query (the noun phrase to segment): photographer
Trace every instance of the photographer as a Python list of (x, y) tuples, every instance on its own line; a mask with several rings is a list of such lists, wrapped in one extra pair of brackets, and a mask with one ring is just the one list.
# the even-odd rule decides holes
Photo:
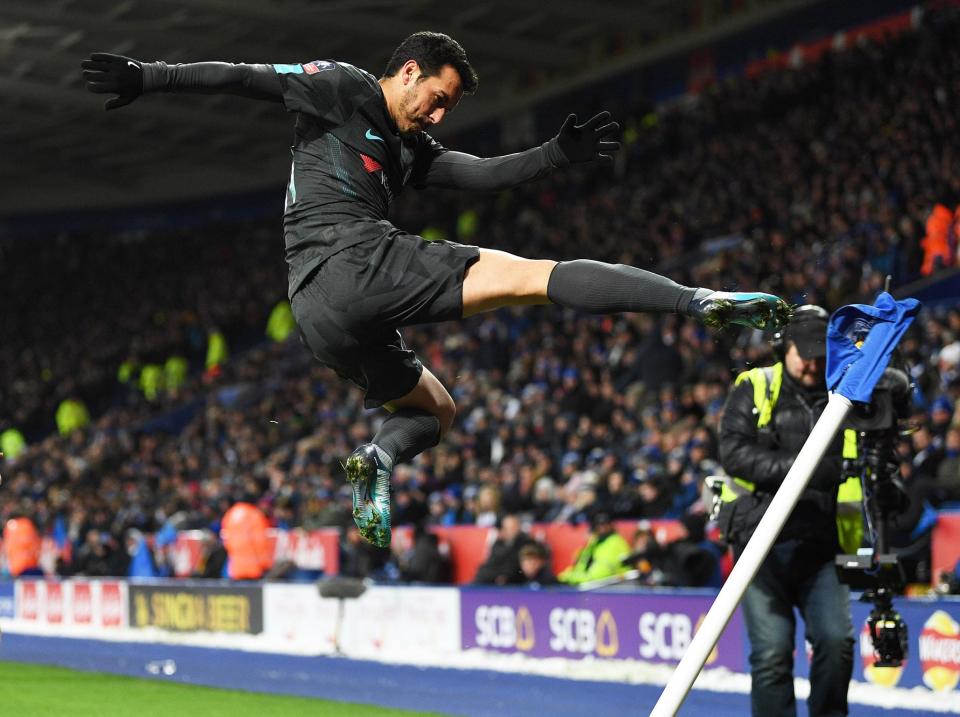
[[(742, 607), (751, 646), (752, 714), (756, 717), (795, 717), (796, 711), (793, 677), (793, 657), (796, 622), (794, 607), (801, 613), (813, 652), (808, 705), (811, 717), (847, 715), (847, 690), (852, 670), (853, 642), (848, 588), (838, 582), (833, 559), (839, 551), (837, 510), (842, 471), (842, 433), (828, 450), (744, 596)], [(728, 398), (720, 427), (720, 459), (731, 478), (724, 487), (719, 521), (722, 532), (738, 559), (828, 401), (824, 377), (828, 313), (818, 306), (799, 306), (791, 323), (773, 339), (778, 362), (771, 367), (755, 368), (740, 375)], [(860, 534), (847, 526), (845, 531), (857, 543)], [(854, 497), (859, 500), (859, 482)]]

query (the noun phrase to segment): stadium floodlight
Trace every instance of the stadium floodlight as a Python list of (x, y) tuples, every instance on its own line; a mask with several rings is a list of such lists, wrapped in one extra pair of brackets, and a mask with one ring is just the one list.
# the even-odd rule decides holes
[(673, 717), (679, 709), (736, 608), (833, 439), (842, 426), (854, 402), (869, 404), (875, 387), (886, 369), (894, 349), (921, 306), (915, 299), (896, 300), (883, 291), (873, 305), (849, 305), (837, 310), (831, 317), (827, 334), (827, 385), (831, 390), (828, 403), (755, 531), (692, 640), (678, 666), (665, 687), (649, 717)]

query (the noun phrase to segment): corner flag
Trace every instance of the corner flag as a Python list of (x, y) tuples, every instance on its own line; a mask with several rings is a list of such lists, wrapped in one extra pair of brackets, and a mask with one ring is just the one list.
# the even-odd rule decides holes
[(888, 293), (882, 292), (873, 305), (855, 304), (845, 306), (835, 311), (829, 322), (827, 334), (827, 361), (826, 378), (828, 389), (853, 401), (865, 403), (870, 401), (873, 389), (887, 366), (894, 349), (918, 312), (921, 304), (913, 298), (897, 301)]
[(856, 304), (841, 307), (832, 315), (827, 332), (827, 362), (826, 383), (831, 392), (827, 405), (807, 439), (756, 529), (689, 645), (651, 713), (651, 717), (672, 717), (676, 714), (737, 606), (834, 437), (841, 428), (854, 401), (867, 403), (897, 344), (919, 310), (919, 302), (913, 299), (897, 301), (883, 291), (873, 306)]

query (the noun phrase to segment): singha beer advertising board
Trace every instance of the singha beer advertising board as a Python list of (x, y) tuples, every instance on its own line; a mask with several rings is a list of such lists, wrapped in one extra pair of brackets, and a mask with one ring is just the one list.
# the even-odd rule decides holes
[(191, 585), (190, 583), (144, 584), (131, 583), (129, 587), (129, 604), (130, 626), (134, 628), (154, 627), (177, 632), (210, 632), (260, 634), (263, 630), (263, 604), (261, 587), (240, 585), (208, 586)]

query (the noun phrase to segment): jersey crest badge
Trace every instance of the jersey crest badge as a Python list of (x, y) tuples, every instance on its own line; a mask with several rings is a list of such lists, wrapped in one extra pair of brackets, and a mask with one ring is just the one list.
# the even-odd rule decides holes
[(324, 61), (316, 61), (309, 63), (303, 65), (304, 71), (308, 74), (312, 75), (327, 70), (333, 69), (334, 63), (328, 61)]

